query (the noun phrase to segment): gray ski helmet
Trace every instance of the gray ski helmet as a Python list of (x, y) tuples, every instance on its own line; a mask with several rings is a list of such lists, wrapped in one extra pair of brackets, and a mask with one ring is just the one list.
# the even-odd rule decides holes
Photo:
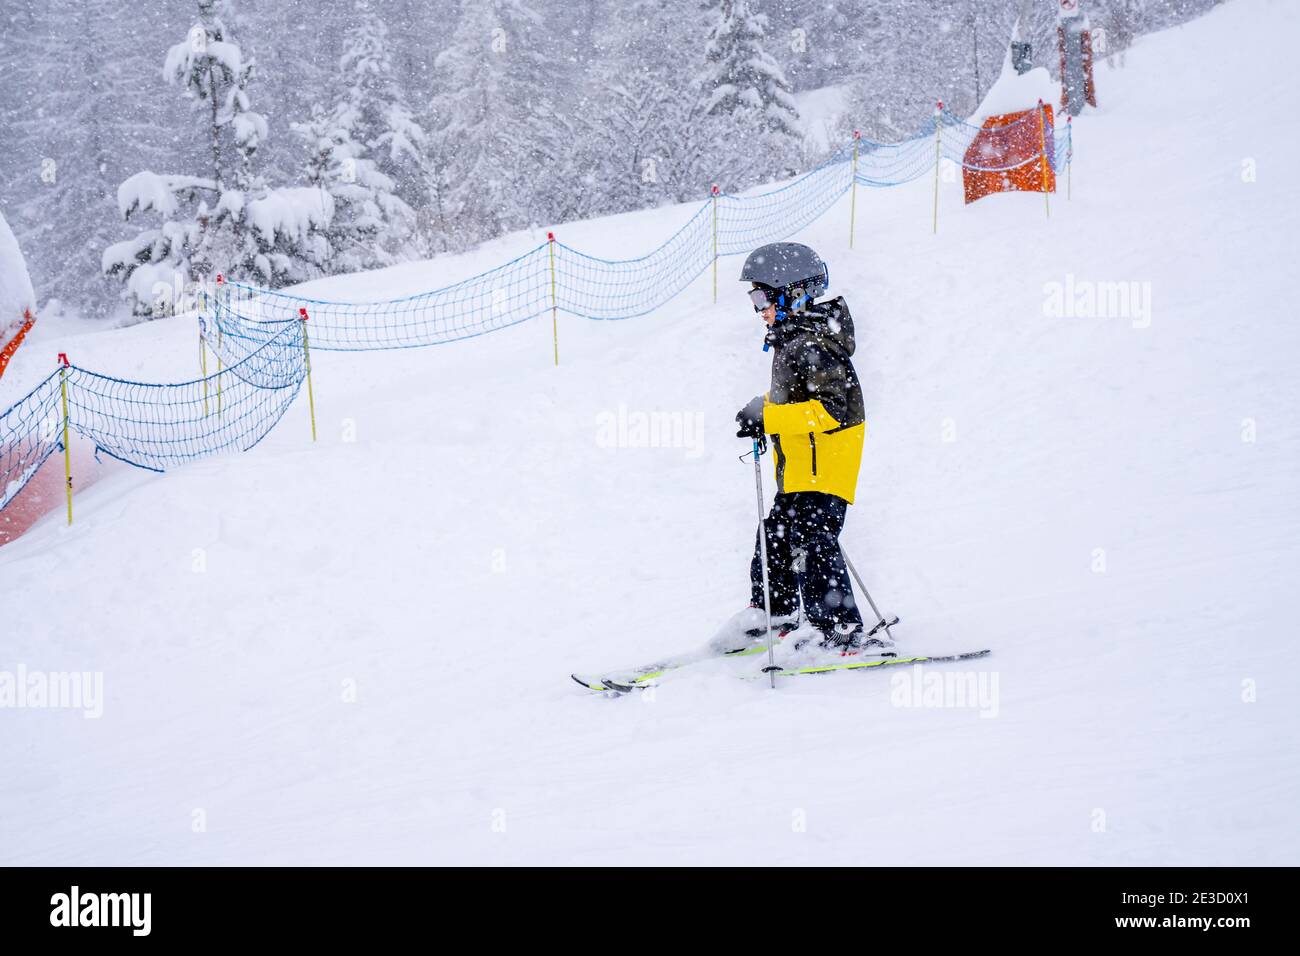
[(750, 253), (743, 266), (740, 279), (779, 290), (798, 286), (803, 288), (809, 298), (815, 299), (825, 293), (828, 283), (828, 269), (821, 257), (811, 248), (800, 243), (778, 242), (762, 246)]

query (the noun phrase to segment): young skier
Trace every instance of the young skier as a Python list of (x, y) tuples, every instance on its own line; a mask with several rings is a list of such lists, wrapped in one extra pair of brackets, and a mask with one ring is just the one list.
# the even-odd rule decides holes
[[(770, 391), (751, 400), (737, 415), (738, 436), (758, 440), (764, 449), (770, 434), (777, 485), (773, 506), (759, 533), (766, 534), (770, 609), (774, 630), (792, 628), (798, 622), (801, 603), (805, 620), (781, 645), (783, 658), (884, 652), (893, 642), (866, 636), (838, 539), (855, 492), (865, 431), (864, 407), (860, 384), (850, 359), (855, 349), (853, 320), (842, 296), (818, 304), (828, 285), (828, 267), (812, 248), (798, 243), (774, 243), (757, 248), (746, 260), (740, 278), (752, 284), (749, 298), (767, 326), (763, 349), (773, 351)], [(731, 619), (715, 640), (736, 646), (736, 638), (766, 639), (761, 560), (758, 538), (750, 568), (751, 605)]]

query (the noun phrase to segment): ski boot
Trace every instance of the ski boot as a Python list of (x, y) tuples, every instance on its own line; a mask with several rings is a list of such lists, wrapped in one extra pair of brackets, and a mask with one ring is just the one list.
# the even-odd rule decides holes
[[(767, 635), (767, 616), (762, 606), (751, 605), (729, 618), (709, 642), (710, 649), (719, 654), (729, 654), (766, 644)], [(772, 613), (771, 621), (775, 641), (797, 628), (799, 622), (798, 611), (785, 614)]]
[(886, 638), (868, 637), (860, 623), (842, 622), (825, 629), (806, 624), (785, 638), (774, 653), (775, 665), (785, 671), (843, 662), (846, 656), (894, 656), (894, 643)]
[(866, 632), (862, 624), (854, 622), (841, 622), (822, 632), (819, 647), (831, 654), (837, 653), (842, 656), (862, 655), (871, 656), (893, 656), (894, 643), (882, 628), (873, 629), (871, 633)]

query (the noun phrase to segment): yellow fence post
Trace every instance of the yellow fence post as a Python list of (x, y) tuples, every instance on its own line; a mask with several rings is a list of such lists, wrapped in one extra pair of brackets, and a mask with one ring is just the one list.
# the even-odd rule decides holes
[(222, 381), (221, 377), (224, 367), (221, 350), (223, 340), (222, 331), (218, 324), (218, 345), (216, 350), (217, 364), (217, 376), (216, 385), (218, 412), (219, 417), (223, 417), (223, 408)]
[[(219, 319), (216, 314), (217, 309), (213, 309), (213, 315), (214, 323), (216, 324), (218, 333), (218, 345), (216, 350), (218, 366), (217, 389), (217, 400), (219, 417), (223, 414), (223, 407), (221, 374), (223, 367), (221, 348), (223, 343), (223, 338)], [(218, 274), (215, 280), (219, 287), (223, 282), (223, 274)], [(204, 293), (206, 303), (206, 287)]]
[(937, 214), (939, 191), (939, 169), (941, 153), (941, 115), (943, 108), (942, 101), (937, 101), (934, 113), (935, 127), (935, 163), (932, 234), (937, 234)]
[[(205, 317), (209, 314), (208, 305), (208, 301), (205, 278), (200, 284), (199, 321), (199, 331), (201, 350), (201, 371), (204, 379), (206, 379), (206, 359), (203, 350), (203, 338)], [(205, 418), (207, 413), (205, 402)]]
[(555, 262), (555, 237), (553, 232), (548, 232), (547, 237), (548, 243), (553, 325), (553, 346), (554, 366), (558, 367), (558, 305)]
[(1040, 124), (1040, 157), (1042, 190), (1045, 201), (1045, 209), (1047, 217), (1050, 218), (1050, 202), (1048, 194), (1048, 173), (1047, 154), (1045, 138), (1045, 106), (1040, 98), (1038, 105)]
[(713, 304), (717, 303), (718, 276), (717, 272), (719, 248), (718, 243), (718, 216), (717, 201), (719, 194), (719, 188), (716, 183), (711, 186), (710, 198), (712, 205), (713, 233)]
[(308, 389), (313, 443), (317, 440), (317, 434), (316, 419), (314, 407), (314, 396), (312, 384), (312, 376), (307, 323), (309, 318), (307, 308), (299, 308), (304, 350), (306, 378)]
[(60, 384), (62, 408), (62, 427), (65, 464), (65, 481), (68, 525), (71, 526), (73, 518), (72, 507), (72, 480), (70, 458), (70, 439), (69, 412), (66, 377), (70, 364), (66, 353), (58, 353), (58, 360), (60, 367)]
[(856, 187), (859, 147), (861, 134), (859, 130), (855, 130), (853, 134), (853, 146), (851, 192), (850, 236), (849, 247), (852, 251), (854, 245), (856, 201)]
[(203, 329), (201, 324), (199, 333), (200, 351), (200, 363), (203, 394), (204, 415), (205, 419), (209, 413), (208, 385), (207, 374), (206, 351)]

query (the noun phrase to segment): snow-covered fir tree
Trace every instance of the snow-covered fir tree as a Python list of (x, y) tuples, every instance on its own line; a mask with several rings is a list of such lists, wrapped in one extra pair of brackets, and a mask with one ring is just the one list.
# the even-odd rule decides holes
[(721, 132), (725, 138), (737, 137), (729, 146), (734, 150), (739, 142), (753, 141), (757, 136), (778, 163), (789, 152), (789, 160), (783, 163), (785, 173), (793, 172), (800, 152), (801, 133), (798, 110), (783, 70), (764, 45), (768, 21), (766, 15), (752, 11), (749, 0), (719, 0), (705, 44), (706, 65), (697, 83), (706, 97), (705, 114), (721, 126)]
[(895, 143), (916, 134), (930, 115), (936, 99), (951, 100), (956, 92), (947, 78), (936, 87), (933, 68), (935, 39), (951, 35), (950, 23), (935, 20), (927, 29), (900, 36), (899, 23), (921, 23), (935, 15), (935, 8), (927, 6), (932, 0), (880, 0), (858, 17), (854, 27), (861, 46), (843, 52), (843, 68), (838, 78), (843, 92), (844, 115), (837, 131), (836, 142), (847, 142), (856, 129), (868, 140), (883, 143)]
[(547, 96), (549, 65), (533, 41), (542, 19), (521, 0), (478, 0), (464, 4), (450, 44), (435, 59), (436, 94), (431, 104), (434, 144), (439, 163), (434, 173), (444, 232), (452, 248), (465, 248), (481, 240), (536, 221), (551, 221), (554, 198), (547, 161), (568, 152), (564, 131)]
[[(152, 243), (134, 236), (141, 220), (161, 229), (161, 215), (138, 205), (125, 225), (114, 201), (118, 185), (140, 170), (182, 173), (214, 184), (201, 189), (182, 175), (167, 180), (187, 193), (175, 195), (177, 227), (197, 223), (197, 203), (217, 211), (216, 183), (234, 190), (243, 160), (249, 161), (246, 199), (257, 201), (259, 178), (281, 186), (302, 178), (302, 143), (288, 131), (293, 120), (311, 122), (313, 103), (332, 109), (344, 94), (344, 53), (357, 71), (378, 62), (382, 72), (362, 72), (363, 106), (381, 117), (373, 128), (393, 132), (380, 150), (369, 144), (385, 134), (357, 133), (353, 138), (418, 216), (414, 251), (380, 239), (389, 252), (441, 252), (445, 239), (461, 247), (512, 228), (704, 196), (711, 180), (730, 190), (771, 180), (797, 166), (798, 146), (771, 148), (744, 112), (699, 114), (717, 87), (699, 88), (706, 42), (723, 9), (720, 0), (600, 1), (592, 0), (372, 0), (360, 11), (355, 0), (240, 4), (238, 19), (227, 8), (219, 17), (244, 40), (255, 36), (260, 75), (244, 88), (270, 132), (241, 154), (234, 141), (234, 123), (213, 123), (213, 112), (254, 112), (240, 103), (156, 95), (160, 59), (193, 21), (195, 2), (125, 5), (120, 0), (14, 1), (6, 6), (0, 48), (0, 205), (26, 251), (37, 289), (84, 314), (102, 314), (113, 297), (99, 267), (102, 250), (130, 234), (134, 243), (115, 275), (134, 269), (137, 251), (152, 265)], [(959, 114), (971, 108), (1001, 59), (1011, 24), (1019, 14), (1036, 64), (1057, 72), (1056, 2), (1016, 0), (745, 0), (743, 10), (768, 17), (761, 48), (822, 116), (843, 97), (844, 127), (831, 140), (844, 143), (854, 127), (870, 139), (892, 143), (925, 127), (938, 97)], [(1213, 6), (1218, 0), (1084, 0), (1100, 57), (1122, 50), (1132, 36), (1177, 24)], [(410, 107), (428, 137), (421, 176), (410, 177)], [(383, 103), (406, 104), (406, 121), (400, 110), (383, 117)], [(740, 23), (741, 3), (731, 3), (731, 23)], [(213, 128), (223, 171), (214, 169)], [(387, 166), (396, 146), (398, 169)]]
[[(141, 83), (157, 79), (157, 58), (137, 36), (122, 30), (119, 5), (111, 0), (82, 0), (76, 4), (20, 3), (6, 5), (0, 44), (0, 123), (4, 146), (0, 151), (0, 206), (23, 245), (47, 316), (53, 299), (86, 315), (100, 316), (110, 311), (116, 290), (100, 274), (99, 257), (105, 246), (122, 236), (114, 198), (117, 185), (131, 171), (170, 159), (177, 147), (168, 131), (179, 105), (167, 103), (147, 111), (136, 95)], [(159, 11), (147, 8), (131, 18), (134, 28), (147, 35), (158, 28)]]
[(334, 213), (330, 194), (311, 186), (272, 189), (255, 173), (254, 158), (267, 133), (266, 118), (252, 109), (248, 92), (256, 68), (223, 22), (224, 0), (198, 0), (199, 19), (185, 39), (168, 49), (163, 72), (166, 81), (180, 86), (203, 118), (208, 168), (202, 176), (138, 173), (124, 181), (118, 191), (118, 208), (125, 219), (152, 211), (161, 224), (104, 250), (102, 271), (124, 282), (124, 295), (137, 316), (170, 312), (192, 281), (218, 273), (274, 287), (320, 274), (329, 251), (324, 235)]
[(702, 200), (714, 181), (729, 189), (738, 185), (751, 158), (717, 140), (718, 123), (706, 120), (707, 97), (688, 85), (683, 95), (683, 77), (697, 75), (705, 68), (704, 48), (698, 41), (708, 24), (697, 4), (679, 10), (656, 0), (631, 0), (625, 5), (606, 8), (595, 32), (601, 39), (590, 75), (595, 89), (580, 116), (579, 134), (571, 148), (581, 154), (577, 217), (603, 215), (670, 201)]
[[(388, 27), (376, 9), (363, 0), (356, 5), (357, 19), (345, 39), (345, 48), (339, 63), (339, 77), (344, 92), (333, 114), (341, 132), (360, 148), (352, 159), (372, 162), (371, 172), (382, 174), (383, 179), (368, 174), (368, 187), (383, 195), (378, 201), (385, 225), (377, 237), (384, 247), (383, 255), (391, 259), (410, 238), (415, 227), (415, 208), (426, 204), (428, 185), (427, 165), (428, 135), (407, 103), (404, 89), (394, 73)], [(395, 194), (398, 203), (388, 199)]]
[(1093, 25), (1093, 56), (1104, 57), (1113, 66), (1125, 66), (1126, 51), (1141, 28), (1145, 12), (1143, 0), (1106, 0), (1098, 16), (1090, 18)]
[(304, 178), (308, 185), (328, 195), (334, 211), (332, 220), (323, 233), (328, 245), (324, 263), (329, 273), (350, 272), (390, 265), (398, 259), (389, 247), (401, 241), (413, 217), (412, 210), (394, 193), (395, 182), (379, 170), (365, 146), (354, 139), (355, 115), (350, 104), (345, 101), (328, 110), (319, 106), (314, 108), (311, 120), (293, 124), (294, 131), (307, 143), (308, 158), (304, 168)]

